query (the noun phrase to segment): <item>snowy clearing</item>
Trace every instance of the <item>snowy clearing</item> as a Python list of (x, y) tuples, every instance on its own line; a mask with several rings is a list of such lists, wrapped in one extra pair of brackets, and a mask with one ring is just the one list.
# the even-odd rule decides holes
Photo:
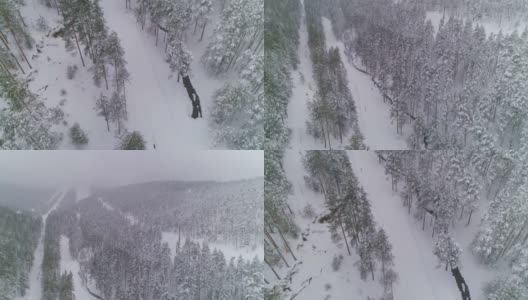
[[(241, 255), (244, 259), (251, 260), (256, 256), (261, 260), (264, 258), (263, 248), (253, 250), (248, 248), (238, 248), (238, 249), (231, 245), (223, 243), (213, 242), (208, 242), (207, 244), (211, 251), (215, 249), (222, 251), (227, 262), (232, 258), (237, 258)], [(176, 251), (176, 246), (178, 242), (178, 233), (174, 232), (162, 232), (162, 243), (168, 243), (169, 247), (171, 251), (171, 259), (173, 259)], [(199, 239), (194, 239), (193, 241), (203, 245), (205, 240), (201, 238)], [(185, 236), (181, 235), (181, 246), (185, 241)]]

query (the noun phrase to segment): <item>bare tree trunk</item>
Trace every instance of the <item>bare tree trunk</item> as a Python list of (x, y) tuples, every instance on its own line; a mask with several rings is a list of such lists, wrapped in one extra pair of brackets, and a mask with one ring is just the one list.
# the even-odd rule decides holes
[(265, 257), (264, 259), (265, 263), (269, 266), (277, 278), (278, 280), (282, 280), (281, 279), (277, 273), (271, 265), (270, 263), (269, 265), (269, 261), (268, 263)]
[(75, 31), (74, 32), (74, 36), (78, 50), (78, 52), (79, 52), (83, 67), (85, 67), (85, 65), (83, 57), (78, 41), (77, 35)]
[(347, 239), (345, 233), (341, 222), (339, 222), (340, 226), (342, 230), (343, 237), (345, 241), (347, 249), (349, 256), (351, 256), (351, 254)]
[(106, 90), (108, 90), (109, 89), (108, 84), (106, 71), (106, 67), (104, 63), (103, 65), (103, 75), (105, 80)]
[(9, 69), (1, 59), (0, 60), (0, 65), (6, 72), (10, 77), (14, 77), (13, 76), (9, 70)]
[(468, 221), (466, 225), (467, 226), (469, 226), (471, 219), (473, 211), (474, 210), (471, 210), (469, 216)]
[(203, 38), (205, 30), (207, 23), (206, 21), (203, 26), (201, 35), (200, 40), (201, 42), (203, 39)]
[(10, 50), (11, 50), (8, 44), (8, 42), (7, 38), (0, 29), (0, 41), (1, 39), (3, 43), (9, 51)]
[(11, 32), (17, 46), (22, 55), (26, 61), (31, 70), (32, 68), (32, 67), (27, 58), (22, 48), (19, 43), (13, 30), (10, 26), (8, 26), (10, 31)]
[(279, 248), (273, 240), (273, 239), (270, 234), (266, 231), (266, 235), (270, 240), (272, 243), (275, 249), (279, 255), (286, 265), (288, 268), (289, 266), (289, 265), (287, 261), (286, 261)]

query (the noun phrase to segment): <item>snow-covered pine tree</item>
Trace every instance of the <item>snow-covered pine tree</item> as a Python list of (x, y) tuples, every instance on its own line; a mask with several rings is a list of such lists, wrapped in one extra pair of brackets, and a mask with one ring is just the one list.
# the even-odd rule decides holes
[(179, 82), (181, 76), (187, 76), (190, 72), (190, 65), (192, 61), (193, 57), (191, 53), (183, 43), (177, 39), (173, 39), (169, 44), (167, 52), (167, 60), (169, 63), (172, 72), (178, 74), (178, 78), (177, 81)]
[[(210, 72), (216, 75), (227, 72), (233, 67), (244, 65), (251, 54), (261, 51), (263, 46), (262, 42), (264, 25), (264, 1), (256, 0), (231, 0), (227, 8), (222, 11), (222, 19), (215, 29), (213, 39), (209, 44), (206, 51), (202, 57), (202, 61)], [(246, 59), (238, 59), (244, 57)]]

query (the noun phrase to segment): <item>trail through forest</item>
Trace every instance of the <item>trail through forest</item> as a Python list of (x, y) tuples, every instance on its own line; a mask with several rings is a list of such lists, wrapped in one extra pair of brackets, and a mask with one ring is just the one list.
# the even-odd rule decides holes
[[(317, 87), (313, 77), (313, 66), (310, 55), (310, 50), (308, 46), (308, 36), (305, 17), (305, 10), (301, 7), (301, 22), (299, 30), (299, 42), (298, 53), (299, 63), (296, 70), (292, 71), (293, 82), (294, 84), (291, 98), (288, 104), (288, 125), (292, 132), (290, 147), (293, 150), (316, 150), (325, 149), (322, 141), (318, 141), (307, 133), (306, 127), (306, 123), (309, 119), (309, 114), (308, 103), (312, 100)], [(332, 141), (332, 144), (337, 145), (337, 142)], [(300, 2), (304, 5), (304, 0)]]
[[(316, 217), (327, 211), (324, 202), (323, 195), (315, 192), (306, 187), (304, 181), (305, 170), (302, 164), (301, 153), (296, 151), (286, 151), (284, 165), (287, 177), (293, 187), (293, 192), (290, 196), (288, 202), (295, 216), (295, 223), (300, 227), (299, 239), (287, 239), (297, 259), (295, 262), (284, 245), (279, 235), (273, 237), (282, 249), (282, 253), (290, 267), (283, 266), (277, 270), (282, 279), (291, 275), (291, 281), (288, 285), (289, 290), (287, 299), (304, 299), (309, 300), (332, 299), (364, 299), (368, 296), (381, 296), (379, 290), (379, 282), (370, 280), (365, 282), (361, 280), (357, 267), (353, 264), (360, 259), (354, 252), (349, 256), (344, 242), (341, 238), (337, 243), (333, 241), (327, 224), (315, 221)], [(338, 270), (334, 270), (332, 264), (334, 256), (343, 255), (343, 260)], [(313, 208), (314, 213), (312, 217), (303, 216), (303, 211), (308, 204)], [(270, 271), (264, 277), (272, 279), (274, 275)]]
[[(450, 271), (446, 271), (442, 266), (438, 267), (437, 259), (433, 252), (435, 239), (431, 238), (431, 228), (428, 218), (423, 232), (421, 222), (413, 217), (414, 209), (409, 213), (403, 205), (399, 192), (392, 191), (389, 175), (385, 175), (384, 167), (379, 163), (376, 154), (371, 151), (347, 151), (353, 170), (367, 194), (375, 220), (386, 232), (393, 247), (395, 267), (400, 279), (394, 288), (394, 299), (429, 299), (433, 300), (460, 299), (460, 294), (455, 281)], [(474, 221), (470, 227), (458, 227), (453, 230), (455, 237), (462, 247), (463, 251), (461, 259), (462, 266), (461, 271), (471, 291), (472, 299), (484, 299), (483, 290), (484, 285), (496, 275), (496, 271), (490, 271), (478, 263), (471, 253), (470, 244), (475, 233), (472, 233), (478, 225), (478, 221)]]
[(341, 57), (346, 69), (348, 82), (357, 110), (359, 127), (365, 139), (365, 144), (371, 149), (398, 150), (403, 150), (408, 148), (406, 143), (405, 128), (403, 136), (397, 134), (395, 124), (393, 124), (390, 114), (390, 103), (384, 103), (382, 95), (369, 76), (359, 71), (349, 62), (349, 58), (345, 54), (345, 48), (342, 42), (337, 39), (332, 29), (331, 21), (323, 17), (322, 21), (324, 29), (327, 47), (338, 47)]
[(57, 208), (62, 200), (66, 194), (66, 191), (58, 191), (52, 195), (49, 201), (55, 201), (53, 205), (42, 217), (42, 226), (39, 240), (38, 245), (35, 251), (33, 265), (30, 271), (29, 278), (29, 288), (24, 297), (19, 297), (18, 300), (32, 300), (41, 299), (42, 291), (41, 278), (42, 270), (41, 266), (43, 261), (44, 249), (43, 243), (46, 223), (47, 218), (49, 214)]
[(78, 261), (74, 260), (71, 256), (69, 245), (69, 238), (61, 234), (60, 239), (60, 251), (61, 259), (60, 264), (61, 274), (64, 272), (71, 272), (73, 276), (73, 284), (74, 290), (75, 300), (96, 300), (97, 298), (91, 295), (83, 284), (79, 273), (80, 271), (80, 266)]
[(171, 148), (186, 149), (208, 149), (212, 147), (207, 124), (208, 112), (213, 91), (222, 85), (220, 81), (208, 78), (199, 62), (202, 53), (212, 30), (207, 30), (203, 41), (199, 44), (190, 46), (194, 58), (191, 67), (191, 80), (201, 99), (204, 118), (191, 119), (192, 106), (187, 94), (181, 82), (177, 82), (176, 77), (168, 78), (171, 73), (168, 64), (164, 59), (164, 51), (163, 32), (160, 31), (160, 39), (156, 48), (155, 37), (147, 32), (148, 23), (145, 27), (145, 31), (141, 31), (141, 25), (137, 23), (132, 10), (126, 9), (124, 3), (120, 1), (104, 0), (101, 3), (108, 26), (117, 33), (125, 50), (125, 58), (128, 63), (127, 67), (131, 75), (130, 81), (126, 86), (127, 107), (129, 130), (139, 130), (148, 142), (146, 147), (153, 148), (154, 143), (157, 149)]

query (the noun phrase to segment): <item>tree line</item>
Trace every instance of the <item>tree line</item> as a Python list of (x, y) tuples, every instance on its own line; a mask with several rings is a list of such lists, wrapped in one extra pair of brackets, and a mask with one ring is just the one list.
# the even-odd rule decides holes
[(25, 296), (26, 292), (29, 287), (29, 273), (32, 267), (34, 259), (34, 253), (37, 246), (41, 231), (42, 223), (41, 218), (25, 212), (16, 212), (6, 207), (0, 206), (0, 254), (0, 288), (0, 300), (8, 300)]
[(353, 150), (364, 149), (363, 137), (359, 129), (355, 103), (348, 86), (346, 71), (338, 48), (327, 48), (321, 16), (322, 2), (309, 0), (304, 2), (306, 14), (306, 22), (308, 34), (308, 44), (310, 49), (314, 78), (317, 84), (317, 90), (313, 99), (309, 103), (310, 118), (306, 125), (308, 133), (318, 139), (322, 139), (326, 148), (332, 149), (331, 140), (336, 139), (342, 144), (347, 135), (351, 134), (349, 147)]
[(288, 103), (291, 96), (293, 87), (291, 76), (291, 71), (297, 68), (298, 61), (297, 52), (299, 41), (299, 29), (301, 18), (301, 11), (302, 7), (299, 0), (288, 1), (270, 0), (265, 0), (265, 34), (264, 38), (265, 50), (264, 66), (265, 112), (264, 130), (265, 132), (265, 150), (274, 150), (283, 151), (288, 145), (291, 134), (290, 130), (286, 124)]
[(363, 280), (370, 278), (375, 281), (375, 275), (379, 270), (380, 276), (379, 281), (383, 287), (383, 294), (382, 299), (393, 299), (393, 286), (398, 280), (398, 276), (394, 269), (394, 257), (392, 253), (392, 246), (383, 228), (378, 229), (372, 214), (370, 204), (365, 193), (353, 171), (346, 151), (333, 151), (307, 151), (303, 158), (303, 164), (308, 174), (305, 178), (306, 184), (315, 191), (323, 194), (328, 212), (317, 219), (321, 223), (328, 223), (333, 237), (338, 240), (342, 239), (346, 245), (348, 255), (352, 255), (352, 249), (355, 249), (360, 259), (356, 264)]
[(19, 10), (19, 3), (11, 0), (0, 0), (0, 97), (4, 99), (7, 105), (0, 110), (0, 149), (55, 149), (63, 136), (51, 130), (53, 126), (58, 124), (63, 120), (64, 114), (59, 107), (47, 108), (40, 98), (28, 90), (28, 83), (19, 78), (17, 68), (24, 75), (27, 70), (23, 65), (31, 69), (32, 67), (24, 52), (33, 47), (33, 41)]
[[(505, 263), (511, 267), (509, 274), (503, 275), (489, 283), (485, 290), (487, 299), (523, 299), (527, 292), (524, 284), (526, 280), (524, 263), (527, 255), (523, 250), (528, 241), (528, 229), (525, 220), (528, 215), (526, 211), (525, 191), (526, 178), (525, 171), (527, 158), (525, 152), (498, 152), (490, 154), (481, 151), (459, 150), (418, 152), (414, 151), (377, 151), (381, 161), (384, 165), (387, 174), (391, 176), (394, 190), (400, 192), (405, 207), (418, 221), (423, 230), (430, 227), (432, 237), (436, 238), (432, 252), (437, 256), (440, 265), (444, 264), (446, 270), (450, 269), (458, 284), (463, 266), (460, 260), (461, 248), (452, 236), (453, 228), (471, 225), (473, 213), (488, 200), (490, 204), (478, 228), (478, 232), (471, 242), (471, 250), (484, 264), (492, 266), (498, 263)], [(399, 182), (404, 182), (403, 189), (399, 190)]]
[(85, 284), (91, 287), (95, 286), (98, 291), (91, 291), (104, 299), (161, 299), (165, 300), (182, 299), (261, 299), (262, 263), (256, 258), (251, 261), (240, 258), (227, 261), (220, 250), (210, 250), (206, 244), (201, 245), (190, 240), (178, 241), (173, 254), (167, 243), (162, 243), (161, 232), (157, 227), (146, 224), (131, 224), (129, 220), (115, 210), (109, 210), (93, 196), (71, 205), (60, 212), (61, 227), (64, 233), (69, 237), (72, 256), (78, 260), (81, 266), (81, 277)]
[(217, 241), (230, 244), (237, 248), (254, 248), (262, 246), (263, 228), (263, 213), (262, 200), (264, 196), (262, 188), (263, 179), (255, 179), (222, 183), (204, 182), (156, 182), (132, 185), (98, 191), (96, 195), (123, 213), (133, 215), (140, 223), (153, 225), (161, 231), (176, 232), (183, 236), (188, 236), (194, 239), (203, 238), (212, 241)]
[(363, 67), (372, 77), (391, 104), (391, 115), (395, 122), (397, 132), (402, 133), (404, 125), (413, 128), (408, 142), (413, 149), (448, 149), (465, 147), (478, 149), (494, 147), (518, 149), (526, 125), (522, 117), (528, 113), (520, 95), (525, 94), (526, 87), (520, 83), (524, 74), (528, 71), (522, 61), (528, 45), (527, 32), (506, 34), (487, 34), (482, 26), (454, 16), (442, 18), (437, 30), (427, 18), (425, 8), (410, 1), (395, 2), (386, 0), (366, 1), (340, 1), (335, 0), (327, 2), (326, 11), (333, 21), (334, 29), (347, 45), (347, 54), (359, 68)]

